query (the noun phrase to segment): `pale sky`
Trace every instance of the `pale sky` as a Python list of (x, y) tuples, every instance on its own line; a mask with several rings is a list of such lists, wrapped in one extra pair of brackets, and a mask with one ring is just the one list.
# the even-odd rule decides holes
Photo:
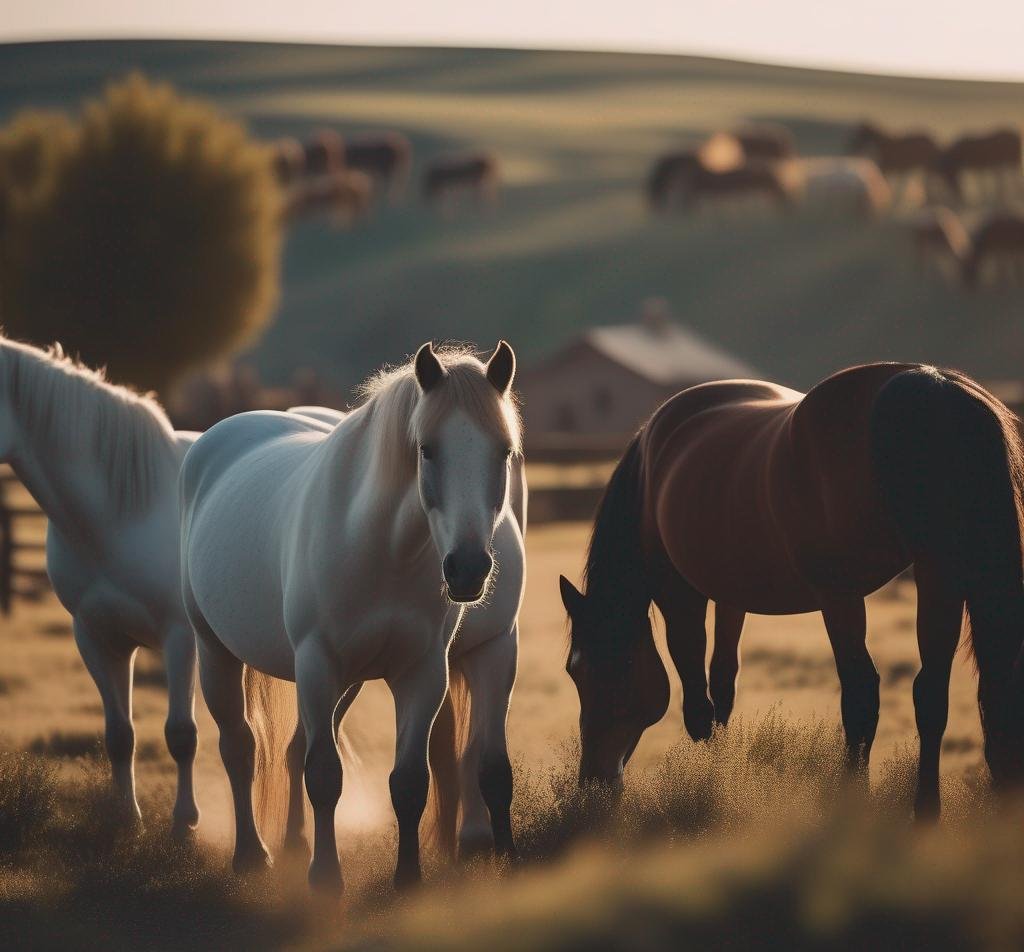
[(752, 60), (906, 74), (1024, 80), (1024, 0), (675, 0), (354, 0), (170, 0), (166, 3), (132, 0), (0, 0), (0, 40), (117, 37), (187, 37), (413, 45), (496, 46), (674, 52), (725, 56)]

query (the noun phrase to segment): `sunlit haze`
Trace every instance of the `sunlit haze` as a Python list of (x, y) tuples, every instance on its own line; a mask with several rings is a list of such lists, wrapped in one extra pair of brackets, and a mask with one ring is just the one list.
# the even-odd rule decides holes
[(1010, 0), (981, 0), (968, 4), (951, 0), (869, 0), (841, 4), (807, 0), (691, 0), (636, 0), (627, 4), (530, 0), (499, 4), (467, 0), (392, 0), (386, 3), (317, 2), (281, 3), (276, 0), (181, 0), (174, 4), (143, 4), (127, 0), (82, 3), (77, 0), (43, 0), (31, 3), (4, 0), (0, 40), (124, 37), (197, 37), (341, 43), (410, 44), (626, 50), (714, 55), (762, 61), (889, 73), (1024, 80), (1024, 4)]

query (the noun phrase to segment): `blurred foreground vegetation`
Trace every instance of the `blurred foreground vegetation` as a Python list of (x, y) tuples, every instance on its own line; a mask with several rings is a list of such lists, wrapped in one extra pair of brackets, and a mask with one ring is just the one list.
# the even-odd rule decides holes
[(0, 942), (11, 947), (143, 948), (274, 948), (522, 950), (657, 950), (697, 944), (704, 949), (958, 948), (1011, 949), (1024, 944), (1024, 812), (992, 801), (984, 777), (946, 779), (942, 825), (919, 831), (909, 823), (914, 768), (909, 754), (887, 762), (870, 792), (844, 777), (839, 732), (819, 722), (795, 724), (773, 715), (719, 733), (707, 745), (679, 744), (650, 772), (628, 774), (621, 798), (575, 789), (573, 750), (550, 773), (517, 767), (516, 825), (524, 859), (516, 869), (494, 870), (483, 861), (457, 869), (429, 868), (427, 885), (409, 896), (395, 897), (388, 884), (395, 845), (392, 830), (342, 839), (348, 890), (341, 908), (307, 897), (301, 863), (283, 859), (267, 877), (243, 884), (230, 875), (227, 854), (204, 845), (174, 844), (164, 839), (165, 818), (147, 804), (148, 827), (140, 833), (117, 833), (100, 760), (84, 759), (80, 780), (59, 782), (45, 760), (25, 754), (0, 754)]

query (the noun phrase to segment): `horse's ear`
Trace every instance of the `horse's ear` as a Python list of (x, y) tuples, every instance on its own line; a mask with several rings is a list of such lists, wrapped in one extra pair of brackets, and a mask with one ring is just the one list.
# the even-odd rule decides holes
[(421, 345), (414, 359), (415, 376), (420, 387), (423, 392), (428, 392), (444, 379), (447, 373), (434, 352), (431, 341)]
[(559, 575), (559, 581), (560, 591), (563, 605), (566, 610), (572, 617), (582, 606), (586, 597), (564, 575)]
[(507, 394), (511, 386), (516, 370), (516, 360), (514, 352), (509, 344), (505, 340), (500, 340), (486, 366), (486, 372), (487, 378), (497, 391), (503, 396)]

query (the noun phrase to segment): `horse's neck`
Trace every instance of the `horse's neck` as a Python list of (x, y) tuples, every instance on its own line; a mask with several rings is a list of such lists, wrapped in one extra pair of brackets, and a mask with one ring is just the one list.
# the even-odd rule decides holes
[(92, 460), (67, 456), (57, 459), (57, 452), (39, 453), (24, 440), (9, 459), (12, 469), (48, 518), (53, 527), (62, 538), (73, 545), (79, 542), (87, 543), (96, 537), (97, 531), (104, 519), (104, 493), (103, 478), (100, 466)]
[(431, 541), (428, 522), (419, 500), (414, 467), (410, 480), (394, 470), (393, 462), (378, 443), (379, 432), (371, 415), (361, 408), (352, 414), (325, 438), (316, 482), (324, 498), (317, 505), (326, 507), (326, 511), (341, 509), (333, 519), (322, 520), (324, 526), (357, 522), (364, 531), (380, 541), (379, 555), (395, 563), (405, 565), (417, 561), (430, 551)]
[[(119, 506), (112, 496), (109, 478), (104, 462), (98, 455), (83, 448), (62, 446), (56, 441), (33, 441), (21, 432), (8, 461), (17, 476), (47, 516), (54, 530), (72, 547), (93, 546), (118, 518)], [(168, 464), (173, 468), (176, 457), (174, 446), (168, 446)], [(174, 473), (169, 469), (166, 491), (172, 490)]]

